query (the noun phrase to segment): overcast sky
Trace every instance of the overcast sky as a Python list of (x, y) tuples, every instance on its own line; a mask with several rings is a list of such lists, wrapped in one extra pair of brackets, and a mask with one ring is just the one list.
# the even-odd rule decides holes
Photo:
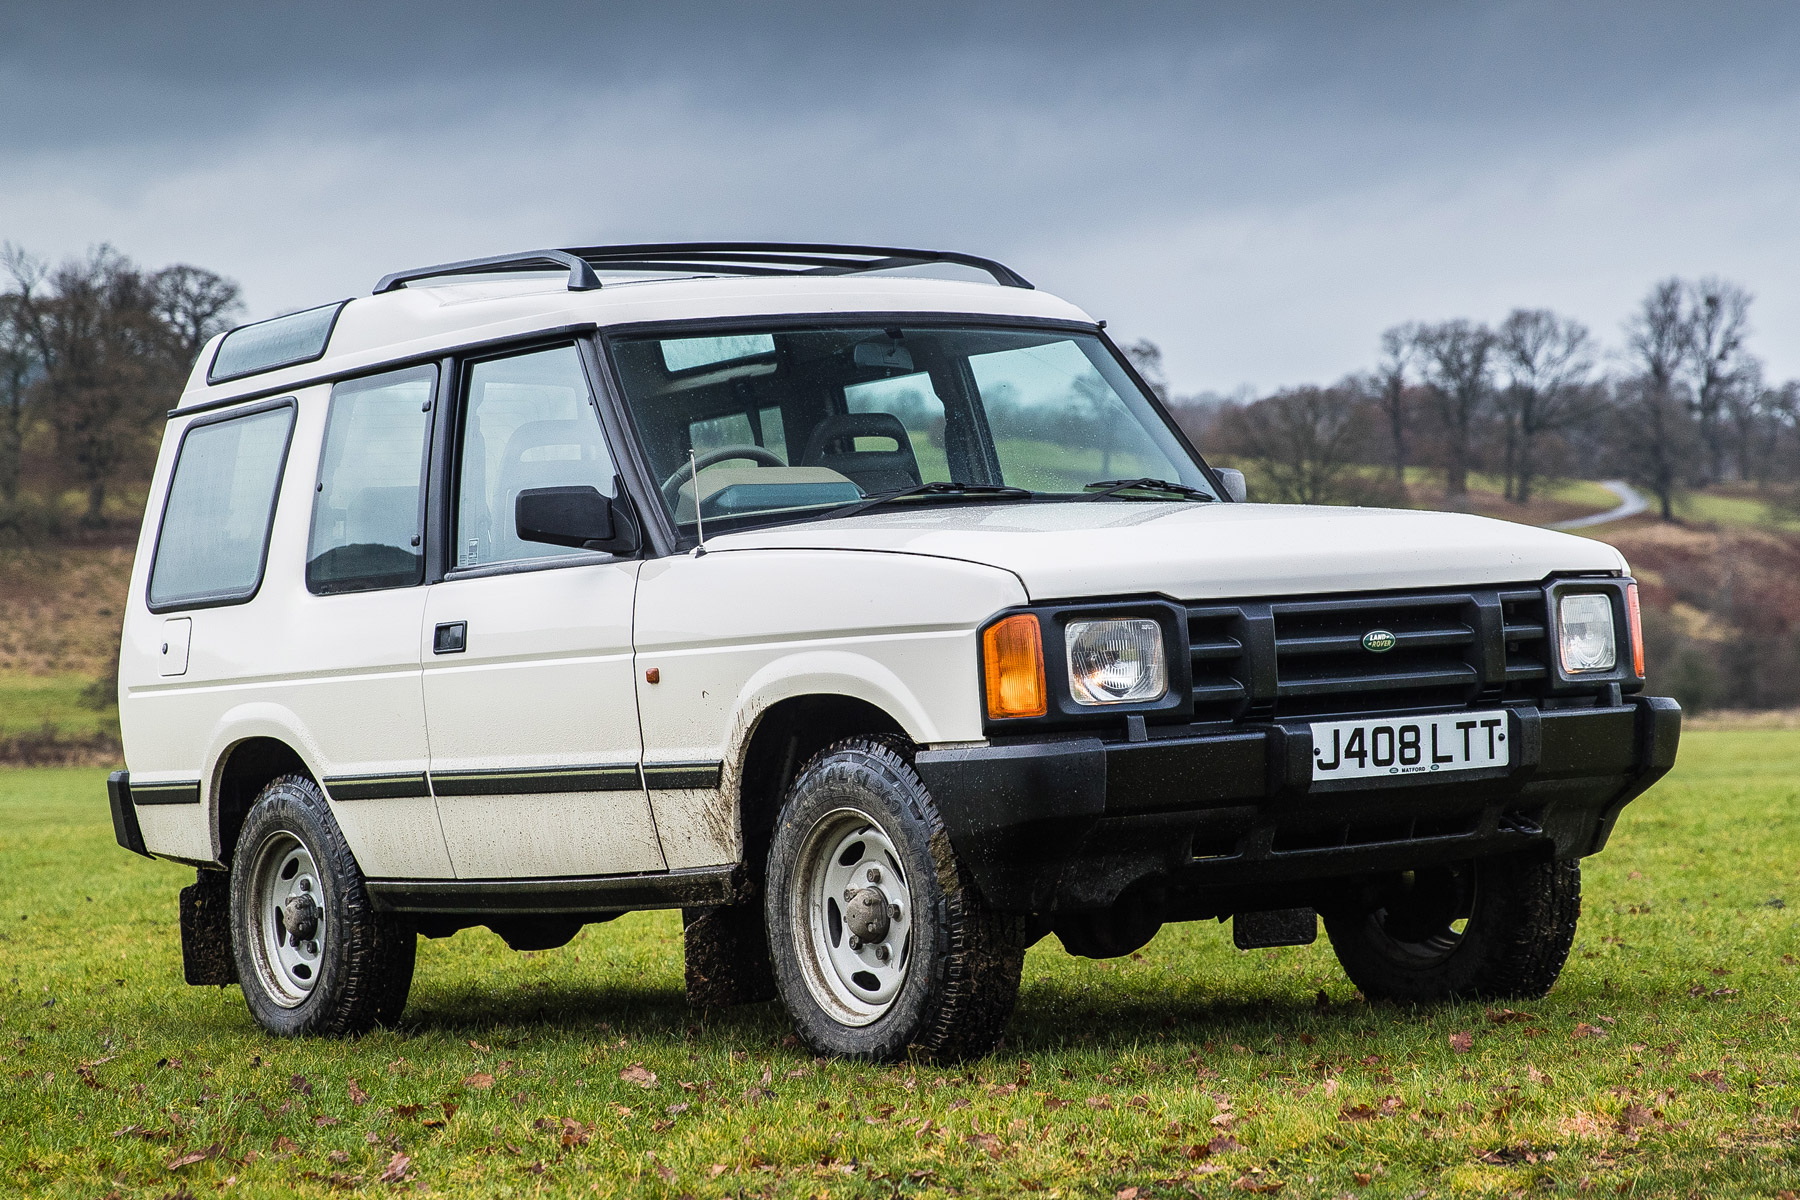
[(1202, 3), (617, 4), (224, 5), (0, 4), (0, 237), (55, 258), (106, 240), (150, 267), (191, 261), (239, 279), (254, 317), (367, 291), (383, 272), (406, 266), (532, 247), (675, 239), (793, 239), (955, 248), (994, 256), (1108, 321), (1116, 335), (1160, 342), (1177, 393), (1326, 380), (1372, 364), (1380, 330), (1403, 319), (1500, 318), (1513, 306), (1547, 306), (1581, 317), (1606, 341), (1655, 278), (1723, 274), (1755, 292), (1753, 346), (1776, 380), (1800, 375), (1800, 5), (1789, 3)]

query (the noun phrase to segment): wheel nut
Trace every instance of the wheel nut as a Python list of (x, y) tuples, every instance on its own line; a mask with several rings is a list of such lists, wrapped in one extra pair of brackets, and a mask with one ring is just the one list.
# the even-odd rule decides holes
[(890, 959), (890, 950), (886, 943), (875, 946), (875, 955), (879, 962), (885, 963)]
[(848, 939), (849, 948), (853, 951), (860, 951), (862, 944), (860, 938), (853, 934)]
[(318, 946), (316, 941), (308, 940), (305, 945), (305, 952), (312, 957), (318, 955)]
[(879, 883), (881, 878), (881, 873), (878, 867), (871, 866), (867, 869), (866, 876), (867, 880), (871, 883)]
[(311, 879), (302, 877), (299, 881), (299, 890), (306, 892), (311, 892)]

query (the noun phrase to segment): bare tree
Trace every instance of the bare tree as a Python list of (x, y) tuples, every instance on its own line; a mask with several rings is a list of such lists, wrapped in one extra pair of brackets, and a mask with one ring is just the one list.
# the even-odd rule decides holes
[(1575, 320), (1559, 318), (1548, 310), (1518, 310), (1511, 313), (1498, 330), (1498, 344), (1508, 383), (1500, 394), (1508, 422), (1508, 498), (1522, 504), (1530, 502), (1532, 481), (1536, 471), (1535, 444), (1543, 434), (1562, 428), (1576, 418), (1586, 390), (1584, 385), (1593, 368), (1593, 341), (1587, 328)]
[(33, 392), (40, 392), (56, 438), (59, 461), (72, 469), (88, 500), (83, 523), (101, 525), (110, 485), (146, 457), (153, 444), (154, 417), (178, 383), (169, 367), (165, 332), (156, 317), (154, 289), (130, 261), (108, 246), (100, 246), (82, 260), (69, 260), (46, 274), (36, 261), (8, 246), (5, 262), (14, 278), (14, 306), (43, 370)]
[(243, 310), (239, 286), (234, 282), (211, 271), (189, 265), (177, 264), (155, 272), (149, 279), (155, 315), (164, 329), (173, 366), (186, 370), (212, 337), (233, 326)]
[(10, 292), (0, 295), (0, 523), (14, 522), (22, 469), (27, 391), (38, 366), (34, 342), (21, 320), (17, 299)]
[(1743, 342), (1748, 332), (1748, 310), (1753, 296), (1740, 286), (1710, 276), (1685, 289), (1687, 300), (1688, 347), (1693, 378), (1693, 402), (1706, 459), (1705, 483), (1717, 482), (1724, 478), (1727, 432), (1723, 418), (1730, 393), (1736, 388), (1747, 365)]
[(1321, 505), (1341, 498), (1344, 477), (1360, 448), (1362, 397), (1355, 387), (1344, 384), (1329, 388), (1307, 387), (1293, 388), (1231, 412), (1234, 440), (1265, 465), (1275, 501)]
[(1692, 441), (1691, 423), (1677, 390), (1679, 373), (1690, 357), (1693, 335), (1684, 300), (1685, 289), (1680, 279), (1670, 278), (1655, 284), (1626, 324), (1627, 352), (1640, 372), (1640, 379), (1620, 388), (1615, 398), (1623, 418), (1617, 432), (1634, 480), (1650, 488), (1658, 498), (1662, 520), (1672, 521), (1674, 496), (1689, 475), (1686, 457)]
[(1464, 497), (1467, 493), (1467, 476), (1472, 465), (1475, 430), (1486, 409), (1491, 393), (1491, 360), (1495, 342), (1494, 334), (1484, 325), (1459, 319), (1419, 328), (1414, 341), (1424, 365), (1431, 396), (1446, 432), (1445, 496)]
[(1123, 353), (1160, 401), (1167, 405), (1170, 396), (1163, 365), (1163, 353), (1155, 342), (1146, 338), (1120, 347)]
[(1408, 434), (1412, 413), (1408, 384), (1409, 374), (1414, 367), (1417, 352), (1418, 328), (1412, 322), (1389, 328), (1381, 334), (1381, 358), (1372, 381), (1377, 403), (1387, 423), (1392, 452), (1395, 483), (1403, 496), (1406, 488), (1405, 470), (1409, 462)]

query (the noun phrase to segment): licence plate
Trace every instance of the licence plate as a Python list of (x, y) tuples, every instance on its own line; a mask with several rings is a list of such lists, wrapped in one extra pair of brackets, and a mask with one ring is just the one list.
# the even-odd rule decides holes
[(1511, 762), (1507, 715), (1504, 710), (1394, 719), (1369, 719), (1311, 723), (1313, 781), (1359, 778), (1456, 773), (1508, 766)]

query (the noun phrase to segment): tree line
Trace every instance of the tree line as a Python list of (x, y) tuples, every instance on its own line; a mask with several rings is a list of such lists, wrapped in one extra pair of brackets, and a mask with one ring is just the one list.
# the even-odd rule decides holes
[(79, 526), (91, 530), (108, 526), (108, 501), (128, 497), (148, 480), (165, 415), (206, 341), (236, 322), (243, 310), (239, 285), (215, 272), (184, 264), (149, 271), (108, 245), (54, 265), (8, 242), (0, 246), (0, 534), (28, 541), (63, 533), (70, 507)]
[[(1319, 503), (1405, 498), (1409, 465), (1441, 470), (1445, 503), (1465, 502), (1472, 470), (1495, 472), (1506, 500), (1527, 505), (1546, 477), (1622, 477), (1654, 495), (1663, 519), (1671, 519), (1683, 490), (1731, 481), (1790, 488), (1800, 479), (1800, 381), (1768, 385), (1760, 362), (1747, 346), (1752, 295), (1738, 284), (1714, 278), (1670, 278), (1655, 284), (1624, 323), (1621, 343), (1603, 347), (1584, 324), (1546, 309), (1516, 309), (1495, 326), (1465, 319), (1400, 324), (1381, 334), (1376, 366), (1328, 386), (1292, 387), (1246, 404), (1176, 400), (1177, 416), (1209, 453), (1257, 460), (1272, 500)], [(1159, 365), (1154, 347), (1141, 342), (1127, 351), (1152, 374)]]

